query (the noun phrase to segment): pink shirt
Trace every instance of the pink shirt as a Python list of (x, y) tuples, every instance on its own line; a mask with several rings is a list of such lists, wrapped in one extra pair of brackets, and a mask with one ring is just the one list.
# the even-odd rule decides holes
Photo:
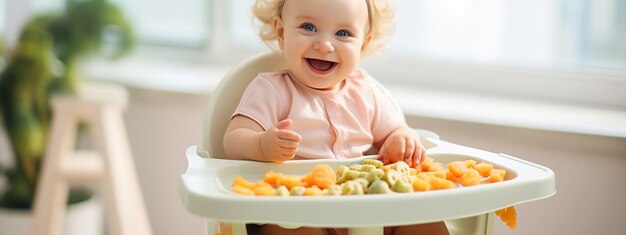
[(343, 87), (338, 91), (322, 91), (309, 88), (298, 82), (288, 70), (266, 73), (260, 73), (248, 86), (241, 99), (240, 103), (232, 116), (243, 115), (257, 122), (266, 130), (280, 121), (289, 118), (294, 122), (289, 129), (299, 133), (302, 137), (295, 159), (348, 158), (352, 158), (362, 156), (364, 152), (371, 148), (373, 144), (381, 141), (394, 130), (400, 127), (406, 126), (403, 114), (394, 105), (390, 98), (368, 80), (367, 75), (362, 69), (357, 69), (346, 79)]

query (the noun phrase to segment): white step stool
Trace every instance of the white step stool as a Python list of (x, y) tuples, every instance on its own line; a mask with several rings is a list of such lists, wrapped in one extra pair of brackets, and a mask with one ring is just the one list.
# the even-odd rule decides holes
[[(126, 134), (122, 114), (127, 105), (127, 94), (124, 88), (112, 85), (96, 84), (84, 84), (75, 96), (57, 96), (52, 99), (53, 118), (45, 156), (42, 162), (42, 171), (39, 179), (34, 206), (34, 235), (53, 235), (60, 234), (62, 230), (62, 223), (69, 191), (71, 185), (94, 185), (100, 188), (107, 206), (109, 229), (110, 234), (131, 235), (147, 235), (152, 234), (135, 171), (133, 160)], [(94, 147), (93, 151), (75, 150), (77, 135), (77, 127), (81, 121), (89, 125)]]

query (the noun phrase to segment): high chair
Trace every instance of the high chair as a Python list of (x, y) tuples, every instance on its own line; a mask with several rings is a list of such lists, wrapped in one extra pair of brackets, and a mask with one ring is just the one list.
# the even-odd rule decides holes
[[(292, 175), (304, 174), (321, 162), (335, 168), (340, 165), (350, 165), (377, 156), (367, 156), (355, 159), (290, 161), (279, 164), (220, 159), (224, 154), (222, 139), (232, 114), (249, 82), (260, 72), (276, 71), (286, 67), (281, 55), (271, 52), (257, 55), (241, 63), (225, 76), (210, 96), (204, 121), (203, 142), (198, 146), (190, 146), (186, 151), (188, 169), (181, 177), (179, 193), (186, 210), (207, 220), (207, 234), (214, 234), (216, 221), (220, 221), (218, 234), (228, 234), (243, 235), (248, 234), (246, 224), (274, 223), (290, 229), (303, 226), (318, 227), (349, 227), (349, 235), (383, 235), (383, 226), (389, 226), (444, 221), (451, 234), (492, 234), (495, 210), (523, 202), (545, 198), (555, 194), (554, 173), (548, 168), (503, 154), (498, 154), (441, 141), (435, 133), (425, 130), (416, 130), (428, 150), (429, 156), (442, 163), (470, 159), (489, 162), (508, 171), (504, 181), (494, 184), (448, 190), (401, 194), (328, 197), (253, 197), (234, 194), (230, 188), (233, 180), (237, 175), (253, 181), (262, 179), (264, 173), (270, 170)], [(377, 81), (373, 80), (385, 93), (390, 95)]]

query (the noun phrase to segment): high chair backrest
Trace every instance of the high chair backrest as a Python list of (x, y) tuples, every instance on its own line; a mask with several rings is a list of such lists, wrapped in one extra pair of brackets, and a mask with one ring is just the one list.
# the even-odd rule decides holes
[[(216, 88), (210, 95), (204, 120), (203, 141), (198, 149), (198, 155), (205, 157), (211, 157), (220, 158), (224, 156), (223, 141), (223, 137), (230, 121), (231, 116), (239, 103), (240, 99), (248, 84), (256, 77), (258, 73), (276, 71), (287, 68), (282, 55), (275, 52), (266, 52), (254, 56), (244, 61), (231, 70), (220, 82)], [(396, 108), (400, 108), (391, 95), (376, 79), (369, 79), (373, 84), (385, 94), (389, 96)], [(424, 130), (416, 130), (421, 137), (438, 138), (437, 134)]]
[(252, 57), (240, 63), (227, 74), (223, 78), (215, 89), (210, 95), (204, 120), (203, 141), (198, 149), (198, 155), (205, 157), (211, 157), (220, 158), (225, 155), (223, 145), (223, 137), (230, 120), (230, 118), (240, 101), (240, 98), (248, 85), (259, 73), (264, 72), (277, 71), (286, 67), (283, 57), (279, 54), (274, 52), (266, 52)]

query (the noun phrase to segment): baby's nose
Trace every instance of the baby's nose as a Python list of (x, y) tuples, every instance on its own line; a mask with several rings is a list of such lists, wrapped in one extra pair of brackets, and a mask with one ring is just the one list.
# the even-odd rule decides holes
[(329, 40), (321, 40), (313, 45), (314, 49), (321, 52), (322, 53), (327, 54), (325, 53), (330, 53), (334, 51), (334, 48)]

